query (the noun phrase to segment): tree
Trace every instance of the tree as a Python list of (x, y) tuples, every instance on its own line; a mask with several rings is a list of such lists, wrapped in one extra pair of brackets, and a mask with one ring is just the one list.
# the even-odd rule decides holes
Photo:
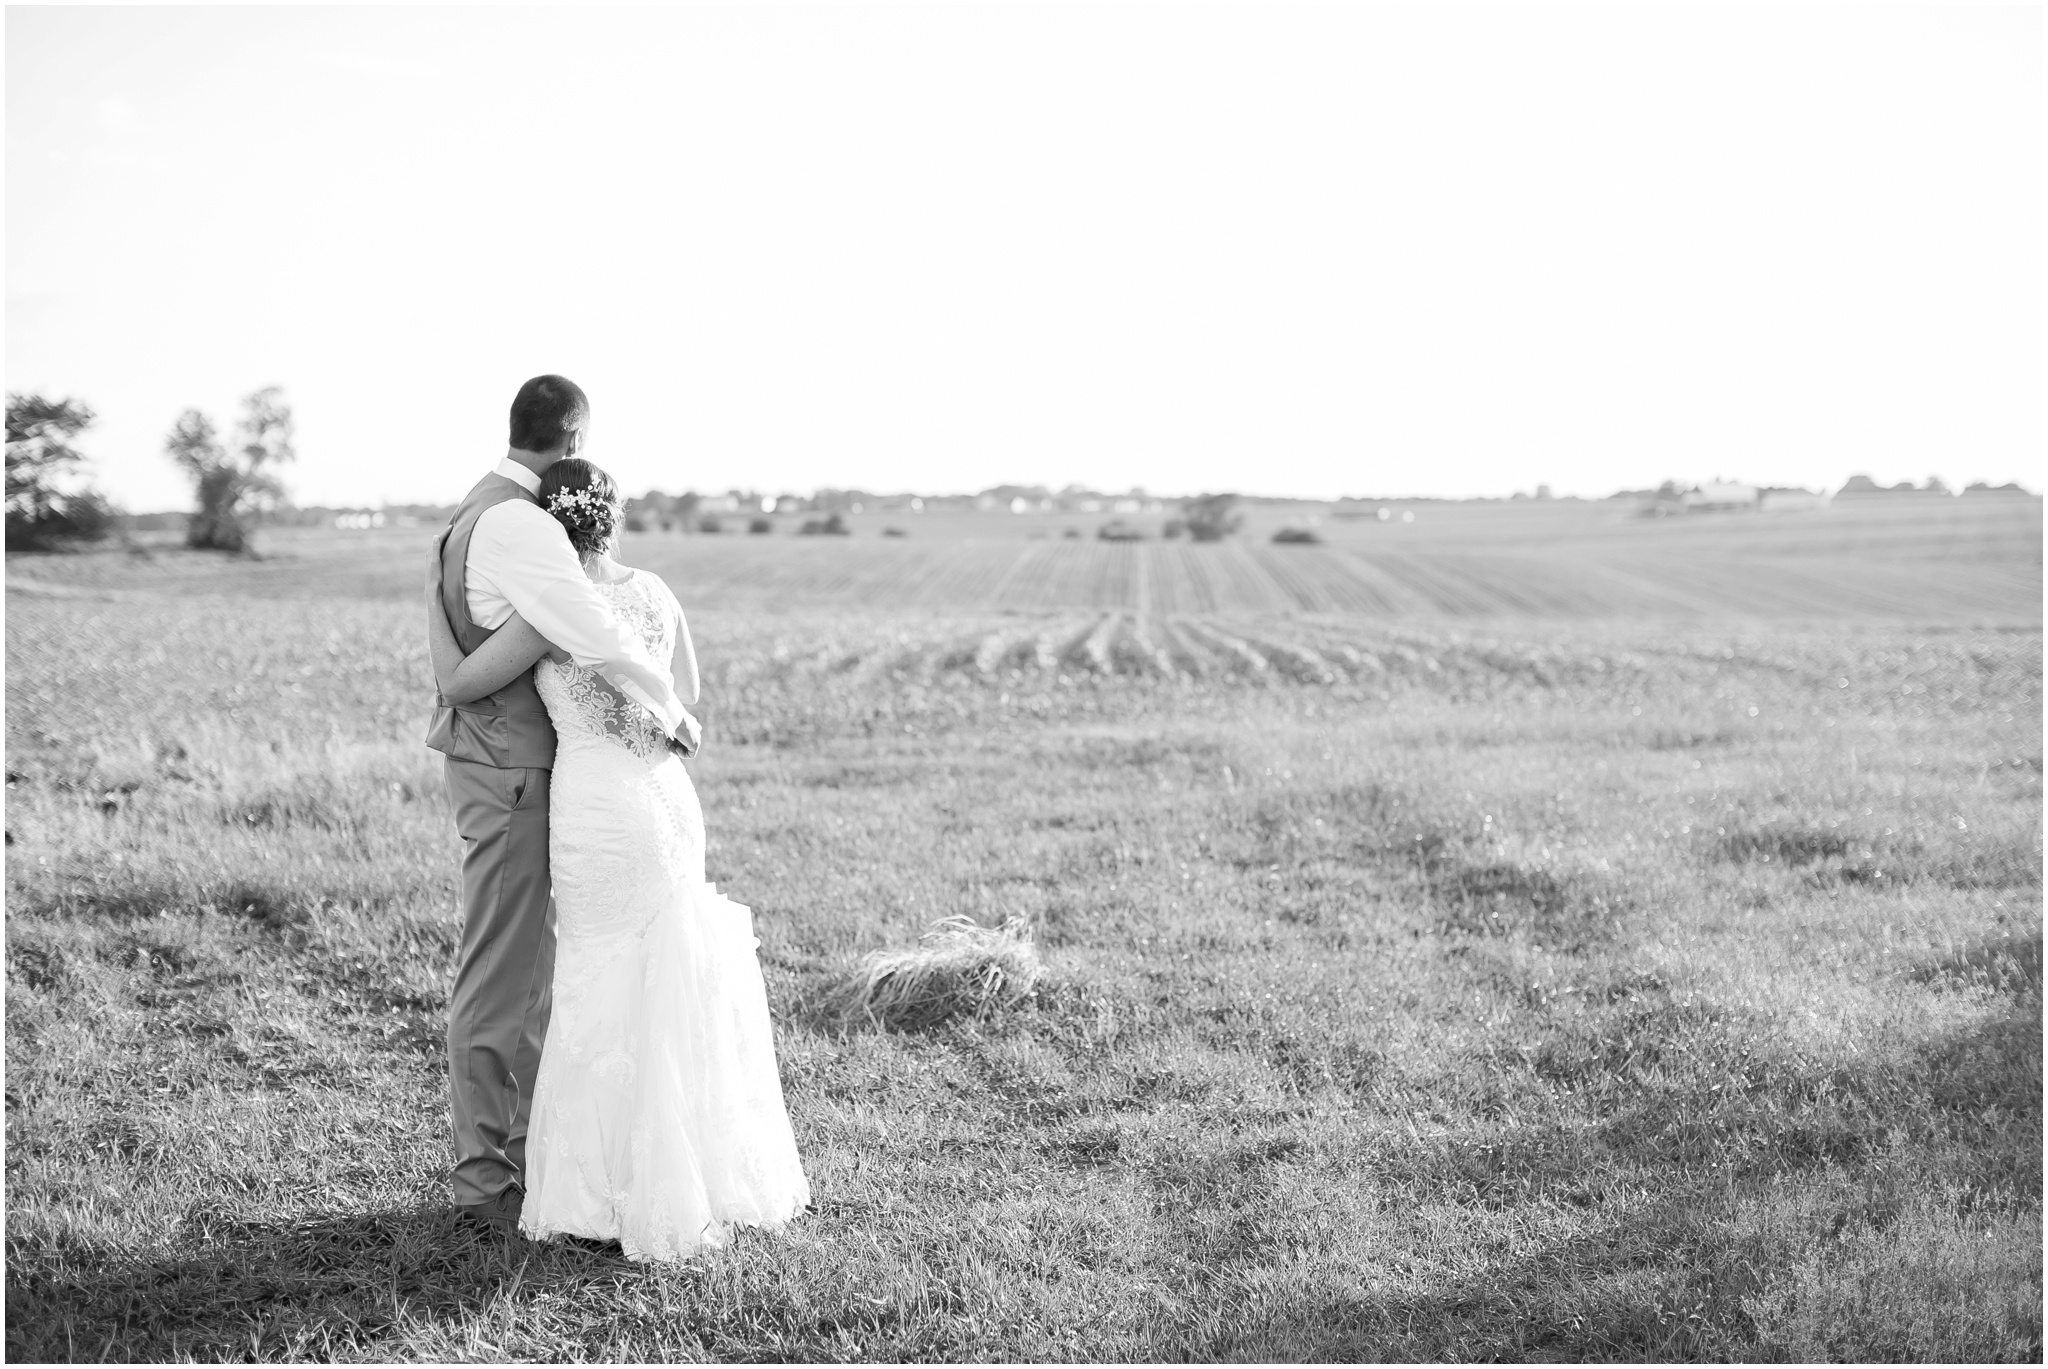
[(1242, 524), (1242, 515), (1235, 510), (1238, 496), (1231, 493), (1217, 493), (1184, 500), (1181, 505), (1188, 535), (1195, 542), (1216, 542), (1236, 531)]
[(245, 414), (237, 426), (238, 447), (231, 454), (218, 443), (213, 422), (198, 409), (187, 409), (166, 439), (166, 454), (193, 477), (197, 507), (188, 527), (187, 546), (236, 553), (248, 551), (254, 519), (283, 501), (285, 491), (273, 468), (295, 458), (293, 418), (279, 387), (271, 385), (244, 398)]
[(8, 550), (43, 549), (67, 542), (104, 539), (112, 523), (113, 511), (102, 496), (88, 487), (66, 488), (77, 483), (84, 458), (69, 442), (96, 420), (90, 407), (73, 399), (49, 400), (40, 395), (8, 393), (6, 411), (6, 512), (5, 545)]

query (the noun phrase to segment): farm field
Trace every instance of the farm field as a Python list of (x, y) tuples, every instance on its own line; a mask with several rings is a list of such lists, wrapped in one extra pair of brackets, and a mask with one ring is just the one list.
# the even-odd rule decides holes
[[(429, 689), (414, 600), (426, 530), (276, 535), (263, 562), (164, 552), (9, 558), (7, 570), (7, 1347), (9, 1359), (2037, 1359), (2041, 1358), (2041, 504), (1962, 499), (1922, 515), (1838, 506), (1811, 521), (1600, 521), (1598, 506), (1324, 525), (1324, 546), (1111, 544), (992, 535), (633, 539), (625, 559), (660, 570), (687, 607), (705, 666), (703, 794), (712, 878), (756, 912), (790, 1108), (818, 1200), (812, 1215), (670, 1270), (462, 1233), (447, 1210), (443, 1015), (455, 941), (456, 841), (422, 732)], [(1028, 919), (1048, 973), (1028, 1007), (911, 1032), (845, 1026), (824, 1005), (866, 952), (906, 947), (945, 915)]]
[[(1322, 546), (1271, 545), (1270, 530), (1306, 521), (1309, 508), (1252, 506), (1245, 536), (1220, 544), (1098, 542), (1091, 535), (1103, 518), (996, 514), (853, 518), (851, 537), (797, 537), (785, 518), (773, 536), (644, 534), (628, 538), (628, 559), (657, 571), (699, 605), (772, 612), (844, 604), (981, 614), (1089, 609), (1137, 614), (1337, 614), (1370, 620), (1879, 621), (2039, 626), (2043, 521), (2038, 497), (1847, 499), (1819, 512), (1645, 519), (1603, 502), (1394, 504), (1417, 523), (1319, 515)], [(285, 529), (266, 535), (272, 560), (234, 565), (173, 554), (85, 557), (88, 564), (22, 563), (9, 572), (17, 591), (67, 593), (79, 588), (351, 599), (409, 597), (425, 532)], [(885, 526), (906, 527), (910, 537), (882, 538)]]

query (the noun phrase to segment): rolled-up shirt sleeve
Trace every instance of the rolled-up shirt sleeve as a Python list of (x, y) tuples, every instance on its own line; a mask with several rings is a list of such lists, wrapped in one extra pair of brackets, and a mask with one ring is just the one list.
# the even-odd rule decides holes
[(646, 708), (673, 738), (684, 714), (674, 687), (669, 666), (656, 660), (637, 633), (614, 612), (585, 575), (558, 522), (537, 507), (519, 501), (495, 505), (479, 520), (475, 535), (497, 542), (489, 574), (499, 593), (531, 626), (580, 665), (597, 671)]

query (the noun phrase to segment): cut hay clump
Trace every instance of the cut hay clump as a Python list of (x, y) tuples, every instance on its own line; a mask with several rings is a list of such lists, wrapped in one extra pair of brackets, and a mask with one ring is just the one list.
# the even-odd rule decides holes
[(933, 925), (915, 949), (871, 952), (829, 998), (834, 1014), (843, 1021), (869, 1021), (891, 1030), (923, 1030), (960, 1015), (977, 1021), (1027, 1001), (1037, 987), (1043, 971), (1025, 919), (1013, 916), (997, 928), (984, 927), (965, 915), (953, 915)]

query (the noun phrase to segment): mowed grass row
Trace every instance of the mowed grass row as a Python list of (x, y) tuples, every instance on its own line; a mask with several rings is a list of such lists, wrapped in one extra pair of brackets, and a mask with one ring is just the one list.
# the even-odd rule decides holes
[[(1457, 633), (1300, 618), (697, 613), (712, 743), (693, 769), (706, 805), (712, 878), (757, 911), (789, 1102), (819, 1203), (802, 1221), (667, 1271), (462, 1233), (446, 1209), (444, 1010), (455, 941), (455, 838), (421, 734), (426, 680), (409, 602), (9, 596), (7, 1342), (10, 1358), (1802, 1358), (2023, 1359), (2040, 1357), (2040, 634), (1886, 629)], [(829, 1006), (857, 961), (953, 914), (1031, 922), (1049, 977), (1028, 1007), (915, 1032), (845, 1031)]]

